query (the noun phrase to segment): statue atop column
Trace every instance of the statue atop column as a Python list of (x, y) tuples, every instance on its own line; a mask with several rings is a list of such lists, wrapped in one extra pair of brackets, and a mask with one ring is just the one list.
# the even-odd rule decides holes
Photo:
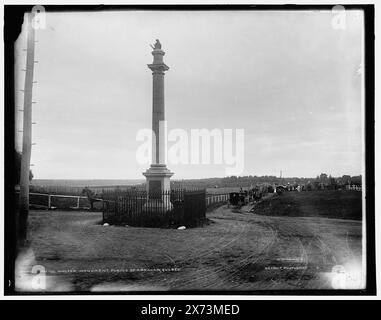
[(162, 47), (160, 42), (159, 39), (156, 39), (156, 43), (153, 45), (149, 45), (153, 48), (151, 49), (157, 50), (161, 50)]

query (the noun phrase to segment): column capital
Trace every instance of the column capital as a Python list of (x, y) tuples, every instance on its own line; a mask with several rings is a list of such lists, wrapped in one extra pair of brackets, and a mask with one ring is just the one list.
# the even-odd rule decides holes
[(168, 70), (169, 70), (169, 68), (166, 64), (162, 63), (158, 64), (154, 63), (155, 64), (149, 64), (147, 65), (149, 69), (150, 69), (154, 72), (152, 73), (159, 73), (163, 72), (163, 73)]

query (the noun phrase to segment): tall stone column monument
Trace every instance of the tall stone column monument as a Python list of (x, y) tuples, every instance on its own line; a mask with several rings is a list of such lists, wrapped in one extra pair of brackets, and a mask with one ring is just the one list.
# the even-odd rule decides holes
[(165, 53), (161, 48), (161, 43), (157, 39), (155, 45), (150, 47), (154, 48), (152, 52), (153, 58), (153, 64), (148, 64), (148, 68), (152, 70), (153, 80), (152, 131), (153, 131), (152, 148), (152, 165), (143, 174), (146, 178), (146, 188), (148, 196), (148, 201), (159, 200), (166, 204), (164, 206), (170, 206), (170, 202), (167, 197), (159, 196), (162, 192), (170, 190), (170, 177), (174, 174), (169, 170), (167, 168), (165, 162), (167, 149), (166, 149), (164, 123), (165, 119), (164, 78), (165, 72), (170, 69), (163, 61), (163, 57)]

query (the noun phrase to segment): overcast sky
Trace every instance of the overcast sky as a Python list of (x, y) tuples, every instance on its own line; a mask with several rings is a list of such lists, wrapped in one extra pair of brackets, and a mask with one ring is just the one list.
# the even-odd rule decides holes
[[(152, 74), (146, 65), (153, 62), (149, 45), (159, 38), (166, 53), (164, 60), (170, 69), (165, 76), (166, 115), (169, 129), (216, 128), (245, 129), (244, 175), (278, 175), (281, 169), (284, 176), (314, 177), (322, 172), (336, 176), (345, 174), (356, 175), (362, 173), (362, 64), (363, 16), (358, 12), (346, 11), (345, 29), (333, 29), (332, 24), (333, 13), (329, 11), (237, 11), (233, 12), (139, 11), (89, 13), (47, 13), (45, 29), (36, 31), (35, 76), (33, 115), (33, 132), (32, 169), (36, 178), (89, 179), (126, 179), (143, 178), (142, 173), (148, 167), (137, 163), (135, 154), (140, 142), (135, 139), (137, 130), (151, 127), (152, 99)], [(225, 165), (169, 165), (174, 179), (225, 176)], [(16, 89), (23, 89), (25, 59), (26, 35), (24, 31), (16, 45)], [(22, 105), (22, 92), (16, 94), (17, 105)]]

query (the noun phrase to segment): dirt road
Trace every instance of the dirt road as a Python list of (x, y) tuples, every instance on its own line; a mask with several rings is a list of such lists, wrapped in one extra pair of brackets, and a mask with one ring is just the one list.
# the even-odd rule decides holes
[(48, 278), (46, 290), (104, 291), (199, 290), (234, 290), (331, 289), (336, 282), (331, 276), (342, 276), (344, 269), (346, 277), (346, 286), (359, 286), (359, 268), (361, 261), (361, 221), (307, 217), (274, 217), (257, 215), (249, 212), (247, 207), (239, 211), (223, 206), (209, 214), (210, 224), (201, 228), (181, 230), (171, 229), (139, 228), (116, 226), (105, 227), (99, 224), (100, 213), (58, 212), (36, 211), (31, 213), (31, 249), (19, 262), (23, 270), (30, 270), (33, 265), (41, 265), (46, 269)]
[[(356, 221), (318, 218), (311, 218), (269, 217), (257, 215), (248, 212), (247, 208), (234, 212), (225, 206), (217, 210), (209, 216), (216, 224), (223, 225), (226, 229), (225, 237), (220, 238), (211, 248), (204, 248), (201, 254), (187, 255), (181, 255), (175, 260), (177, 265), (181, 266), (182, 274), (169, 279), (163, 279), (173, 289), (233, 290), (294, 289), (332, 289), (332, 269), (336, 266), (342, 266), (350, 270), (352, 278), (357, 271), (361, 258), (361, 222)], [(186, 247), (185, 252), (191, 251)]]

